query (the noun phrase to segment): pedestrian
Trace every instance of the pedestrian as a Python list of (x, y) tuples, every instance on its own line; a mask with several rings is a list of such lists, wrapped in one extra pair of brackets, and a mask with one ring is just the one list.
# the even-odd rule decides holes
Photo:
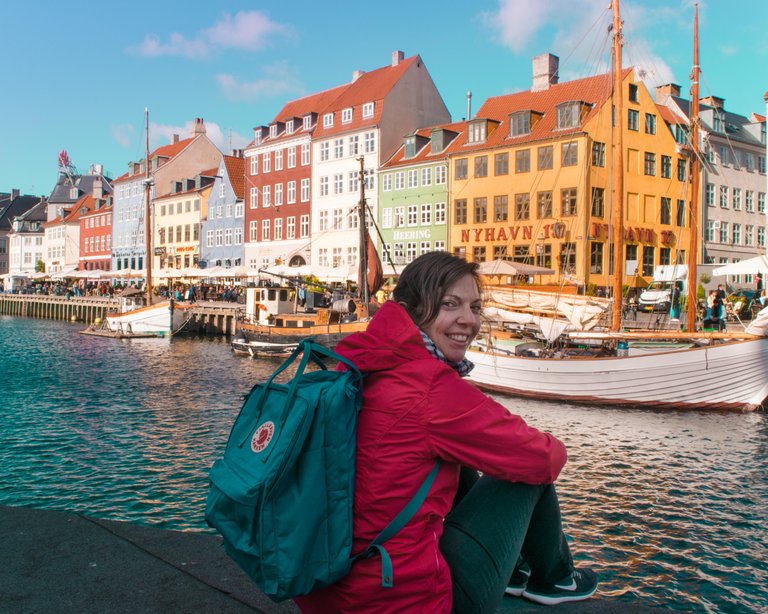
[(473, 368), (464, 353), (480, 328), (482, 306), (477, 265), (445, 252), (432, 252), (414, 259), (403, 271), (392, 298), (379, 309), (365, 331), (348, 336), (335, 349), (359, 367), (365, 377), (357, 435), (355, 494), (353, 510), (353, 552), (360, 552), (392, 520), (415, 493), (438, 459), (441, 465), (428, 497), (409, 523), (385, 544), (393, 569), (393, 587), (382, 588), (382, 561), (378, 556), (356, 560), (347, 576), (329, 587), (294, 599), (304, 612), (393, 612), (466, 613), (495, 612), (506, 593), (548, 605), (585, 599), (596, 591), (597, 577), (591, 570), (575, 568), (563, 530), (554, 482), (566, 461), (565, 446), (552, 435), (539, 431), (461, 378)]
[(726, 296), (725, 287), (723, 284), (719, 284), (715, 293), (713, 303), (714, 303), (713, 310), (713, 318), (718, 321), (718, 329), (722, 331), (726, 329), (726, 313), (725, 302)]

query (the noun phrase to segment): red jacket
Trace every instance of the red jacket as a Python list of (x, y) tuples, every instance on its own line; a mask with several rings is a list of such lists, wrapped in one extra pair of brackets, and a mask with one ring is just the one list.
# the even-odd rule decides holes
[(394, 565), (393, 588), (381, 588), (381, 561), (379, 557), (357, 561), (348, 576), (331, 586), (295, 600), (303, 611), (327, 614), (331, 612), (450, 612), (452, 604), (451, 573), (438, 548), (445, 517), (451, 509), (461, 464), (502, 479), (533, 484), (553, 483), (566, 461), (565, 446), (551, 435), (539, 431), (464, 380), (451, 367), (433, 357), (425, 347), (417, 328), (401, 306), (391, 301), (384, 304), (365, 331), (345, 338), (335, 350), (351, 360), (365, 374), (363, 404), (358, 423), (355, 492), (353, 514), (354, 552), (362, 551), (411, 499), (439, 457), (443, 462), (426, 501), (407, 525), (385, 545)]

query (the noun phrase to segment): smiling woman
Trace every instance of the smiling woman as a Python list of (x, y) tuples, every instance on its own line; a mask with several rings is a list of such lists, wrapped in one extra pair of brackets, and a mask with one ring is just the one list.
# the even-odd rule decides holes
[(585, 599), (596, 591), (597, 576), (589, 570), (576, 570), (562, 529), (557, 495), (553, 484), (566, 460), (565, 446), (553, 436), (537, 430), (461, 378), (473, 368), (464, 355), (479, 329), (482, 306), (477, 265), (443, 252), (431, 252), (416, 259), (403, 270), (391, 300), (380, 308), (365, 331), (348, 336), (335, 349), (355, 364), (366, 377), (357, 435), (353, 551), (361, 551), (411, 498), (438, 461), (440, 468), (429, 495), (409, 523), (386, 543), (396, 579), (394, 586), (382, 589), (381, 564), (377, 557), (356, 560), (349, 575), (334, 585), (295, 600), (305, 612), (397, 611), (462, 612), (495, 612), (506, 594), (548, 604)]

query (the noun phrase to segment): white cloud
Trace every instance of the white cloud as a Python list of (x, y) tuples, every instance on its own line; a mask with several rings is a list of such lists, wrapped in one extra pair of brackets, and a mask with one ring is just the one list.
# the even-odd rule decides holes
[[(171, 143), (175, 134), (182, 140), (192, 136), (194, 128), (194, 120), (189, 120), (182, 126), (167, 124), (159, 124), (150, 122), (150, 145), (151, 149)], [(223, 130), (217, 123), (205, 121), (206, 134), (217, 147), (224, 153), (228, 153), (233, 149), (240, 149), (245, 147), (250, 139), (232, 130)]]
[(111, 125), (111, 131), (113, 139), (120, 145), (125, 148), (127, 148), (131, 146), (136, 135), (135, 128), (129, 124)]
[(252, 101), (268, 98), (283, 96), (287, 94), (303, 93), (303, 87), (291, 70), (287, 63), (281, 62), (264, 67), (264, 77), (253, 81), (239, 81), (233, 75), (224, 73), (216, 76), (219, 87), (226, 98), (235, 101), (247, 100)]
[(142, 43), (128, 48), (126, 52), (144, 57), (177, 56), (193, 59), (205, 58), (221, 48), (236, 48), (254, 51), (262, 49), (274, 35), (289, 35), (292, 31), (290, 27), (273, 21), (263, 13), (258, 11), (240, 11), (233, 16), (225, 13), (220, 20), (210, 28), (202, 31), (192, 38), (188, 38), (182, 34), (174, 32), (170, 34), (168, 42), (162, 42), (157, 35), (146, 35)]
[(547, 24), (550, 18), (555, 12), (557, 1), (543, 2), (539, 0), (500, 0), (498, 12), (482, 12), (480, 16), (483, 23), (495, 32), (502, 45), (509, 48), (513, 51), (519, 52), (526, 48), (532, 40), (534, 40), (540, 28)]

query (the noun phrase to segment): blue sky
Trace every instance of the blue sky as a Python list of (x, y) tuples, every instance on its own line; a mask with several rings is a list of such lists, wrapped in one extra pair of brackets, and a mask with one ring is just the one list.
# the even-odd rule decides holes
[[(607, 27), (611, 20), (609, 0), (477, 0), (473, 2), (391, 0), (387, 3), (225, 0), (220, 2), (134, 0), (128, 3), (33, 0), (25, 2), (4, 2), (0, 8), (3, 48), (0, 58), (0, 192), (18, 188), (24, 193), (49, 194), (56, 180), (58, 151), (65, 149), (80, 172), (99, 162), (113, 178), (126, 171), (129, 162), (144, 157), (144, 108), (149, 107), (151, 148), (169, 142), (173, 133), (187, 136), (195, 117), (204, 117), (209, 135), (225, 153), (250, 141), (253, 126), (268, 124), (286, 101), (348, 82), (356, 69), (371, 70), (390, 63), (392, 50), (404, 50), (406, 57), (420, 53), (455, 121), (467, 115), (466, 91), (472, 91), (472, 113), (489, 97), (530, 88), (532, 56), (549, 51), (560, 57), (561, 81), (606, 70)], [(765, 113), (764, 94), (768, 89), (768, 18), (763, 0), (699, 1), (702, 75), (701, 93), (725, 97), (727, 109), (742, 114)], [(625, 31), (624, 65), (641, 65), (650, 85), (674, 81), (687, 93), (692, 60), (692, 0), (620, 0)]]

